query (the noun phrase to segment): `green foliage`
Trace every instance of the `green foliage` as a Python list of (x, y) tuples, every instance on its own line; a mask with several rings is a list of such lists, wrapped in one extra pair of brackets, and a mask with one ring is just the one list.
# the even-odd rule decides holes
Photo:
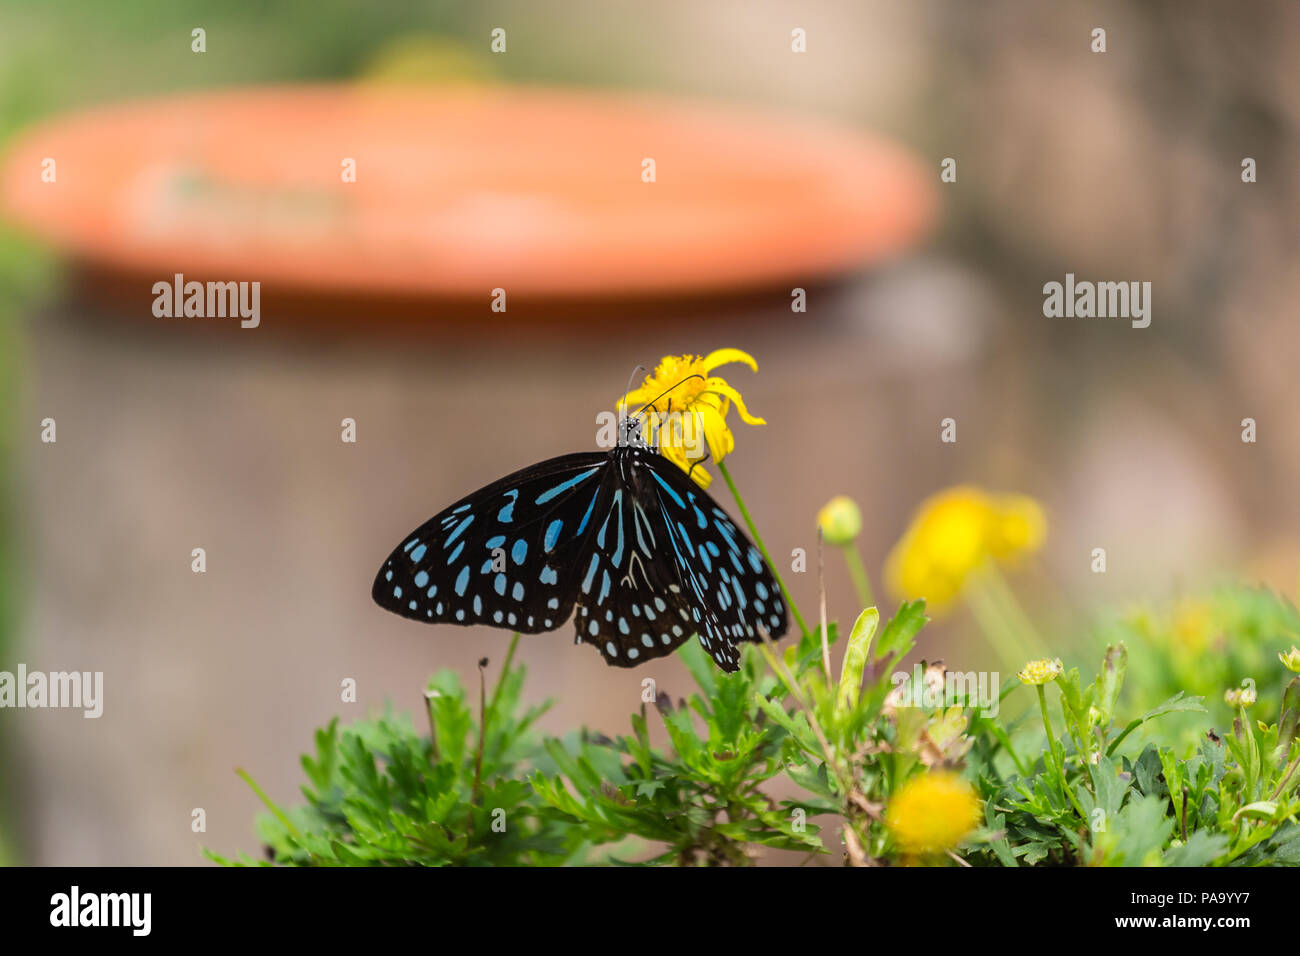
[[(455, 673), (440, 671), (426, 687), (428, 734), (418, 733), (408, 718), (390, 713), (340, 729), (337, 719), (316, 733), (314, 756), (303, 755), (305, 805), (287, 811), (273, 804), (249, 777), (244, 777), (272, 811), (258, 820), (257, 830), (274, 862), (293, 865), (549, 865), (565, 863), (581, 851), (581, 833), (540, 799), (526, 780), (526, 768), (544, 752), (532, 726), (549, 705), (522, 708), (523, 668), (512, 668), (509, 660), (490, 698), (482, 694), (480, 718), (471, 709), (470, 698)], [(218, 863), (236, 862), (208, 853)]]
[[(1277, 654), (1300, 642), (1300, 613), (1290, 601), (1267, 589), (1226, 585), (1163, 604), (1141, 604), (1106, 616), (1095, 630), (1096, 648), (1122, 643), (1129, 648), (1130, 660), (1126, 694), (1134, 710), (1149, 708), (1183, 690), (1187, 696), (1203, 696), (1213, 724), (1222, 726), (1234, 717), (1233, 708), (1224, 702), (1224, 691), (1250, 681), (1257, 685), (1258, 701), (1253, 711), (1258, 719), (1278, 719), (1282, 687), (1288, 675), (1278, 664)], [(1174, 734), (1190, 745), (1203, 731), (1204, 718), (1178, 717), (1164, 723), (1161, 733), (1167, 738)]]
[[(825, 667), (838, 629), (806, 632), (791, 644), (749, 647), (737, 674), (720, 673), (694, 643), (679, 651), (697, 687), (675, 706), (664, 692), (643, 703), (626, 734), (613, 739), (584, 732), (557, 739), (536, 734), (532, 726), (545, 707), (524, 707), (524, 671), (507, 660), (495, 688), (468, 693), (453, 674), (442, 672), (429, 684), (428, 734), (392, 713), (342, 729), (335, 723), (317, 733), (315, 756), (303, 757), (305, 805), (287, 810), (269, 804), (257, 828), (276, 863), (299, 865), (559, 865), (573, 863), (745, 865), (766, 850), (785, 850), (858, 864), (913, 862), (1006, 866), (1039, 865), (1154, 866), (1300, 865), (1300, 743), (1296, 735), (1300, 677), (1258, 709), (1279, 716), (1269, 724), (1238, 708), (1222, 733), (1209, 729), (1203, 700), (1182, 690), (1130, 713), (1125, 685), (1133, 670), (1125, 644), (1110, 645), (1090, 680), (1073, 667), (1041, 687), (1009, 682), (996, 700), (978, 699), (972, 683), (947, 682), (942, 666), (919, 664), (920, 685), (899, 669), (926, 620), (922, 602), (906, 603), (882, 626), (875, 608), (864, 611), (850, 632), (837, 679)], [(914, 841), (943, 834), (943, 811), (917, 816), (901, 792), (958, 774), (980, 819), (924, 853)], [(1201, 720), (1195, 745), (1141, 741), (1168, 720)], [(1015, 693), (1030, 707), (1006, 717), (1001, 705)], [(667, 747), (650, 742), (661, 726)]]

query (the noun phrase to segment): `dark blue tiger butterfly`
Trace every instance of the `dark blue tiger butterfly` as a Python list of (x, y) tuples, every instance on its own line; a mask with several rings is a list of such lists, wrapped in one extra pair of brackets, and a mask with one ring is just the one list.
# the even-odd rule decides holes
[(775, 579), (760, 553), (720, 506), (685, 473), (643, 440), (639, 421), (626, 417), (621, 423), (618, 446), (608, 452), (578, 453), (550, 459), (502, 478), (459, 501), (411, 532), (384, 562), (371, 591), (380, 607), (425, 623), (486, 624), (531, 634), (562, 627), (575, 608), (576, 643), (593, 644), (611, 666), (630, 667), (671, 653), (694, 633), (723, 671), (739, 669), (739, 641), (761, 641), (760, 628), (776, 639), (787, 631), (787, 612)]

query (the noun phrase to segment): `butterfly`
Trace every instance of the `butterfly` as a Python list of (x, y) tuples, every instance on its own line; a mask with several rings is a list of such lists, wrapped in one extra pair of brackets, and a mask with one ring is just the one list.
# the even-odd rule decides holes
[(593, 645), (610, 666), (631, 667), (667, 655), (695, 635), (720, 668), (730, 672), (739, 669), (739, 643), (781, 637), (787, 631), (787, 611), (778, 586), (762, 555), (720, 506), (684, 472), (644, 440), (639, 419), (623, 417), (613, 450), (559, 456), (517, 471), (461, 499), (411, 532), (383, 563), (373, 584), (372, 597), (382, 608), (425, 623), (486, 624), (524, 633), (541, 633), (559, 628), (573, 615), (577, 643)]

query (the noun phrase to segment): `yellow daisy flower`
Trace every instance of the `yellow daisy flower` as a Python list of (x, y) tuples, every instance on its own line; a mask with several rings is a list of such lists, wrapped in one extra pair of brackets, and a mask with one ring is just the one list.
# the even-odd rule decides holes
[(902, 598), (925, 598), (929, 609), (941, 613), (958, 598), (970, 574), (990, 559), (1008, 565), (1040, 548), (1046, 536), (1046, 521), (1041, 504), (1024, 495), (993, 495), (972, 486), (956, 486), (934, 495), (922, 502), (909, 527), (887, 558), (886, 577), (891, 589)]
[(1044, 659), (1027, 662), (1017, 676), (1022, 683), (1029, 685), (1042, 685), (1054, 681), (1063, 671), (1063, 662), (1059, 659)]
[(764, 425), (766, 421), (749, 413), (739, 392), (724, 380), (711, 374), (717, 367), (741, 361), (757, 372), (757, 362), (747, 353), (738, 349), (719, 349), (703, 357), (696, 355), (666, 356), (638, 388), (619, 400), (616, 407), (621, 413), (626, 405), (654, 404), (645, 408), (648, 420), (646, 440), (656, 442), (662, 454), (690, 474), (701, 487), (708, 488), (713, 477), (697, 464), (708, 459), (720, 463), (735, 447), (734, 437), (725, 420), (733, 402), (743, 422), (753, 425)]
[(933, 855), (957, 846), (978, 824), (980, 803), (971, 785), (954, 772), (933, 772), (916, 777), (906, 783), (891, 799), (886, 811), (885, 822), (894, 839), (905, 853), (915, 856)]

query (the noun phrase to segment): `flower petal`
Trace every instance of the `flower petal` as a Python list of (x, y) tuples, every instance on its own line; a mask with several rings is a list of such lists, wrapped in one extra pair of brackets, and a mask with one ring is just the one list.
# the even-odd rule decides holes
[(682, 446), (666, 441), (661, 444), (661, 455), (685, 472), (701, 487), (707, 489), (712, 481), (712, 476), (695, 462), (688, 459)]
[(713, 409), (704, 410), (698, 405), (694, 412), (699, 427), (703, 429), (704, 436), (711, 457), (714, 462), (721, 462), (734, 448), (734, 438), (721, 413)]
[(758, 371), (757, 364), (754, 358), (744, 351), (733, 348), (725, 348), (713, 351), (703, 359), (702, 366), (706, 375), (721, 365), (740, 362), (749, 366), (754, 373)]
[(720, 378), (709, 378), (706, 383), (706, 390), (725, 396), (735, 403), (736, 407), (744, 422), (751, 425), (764, 425), (768, 423), (763, 419), (750, 415), (739, 392)]

